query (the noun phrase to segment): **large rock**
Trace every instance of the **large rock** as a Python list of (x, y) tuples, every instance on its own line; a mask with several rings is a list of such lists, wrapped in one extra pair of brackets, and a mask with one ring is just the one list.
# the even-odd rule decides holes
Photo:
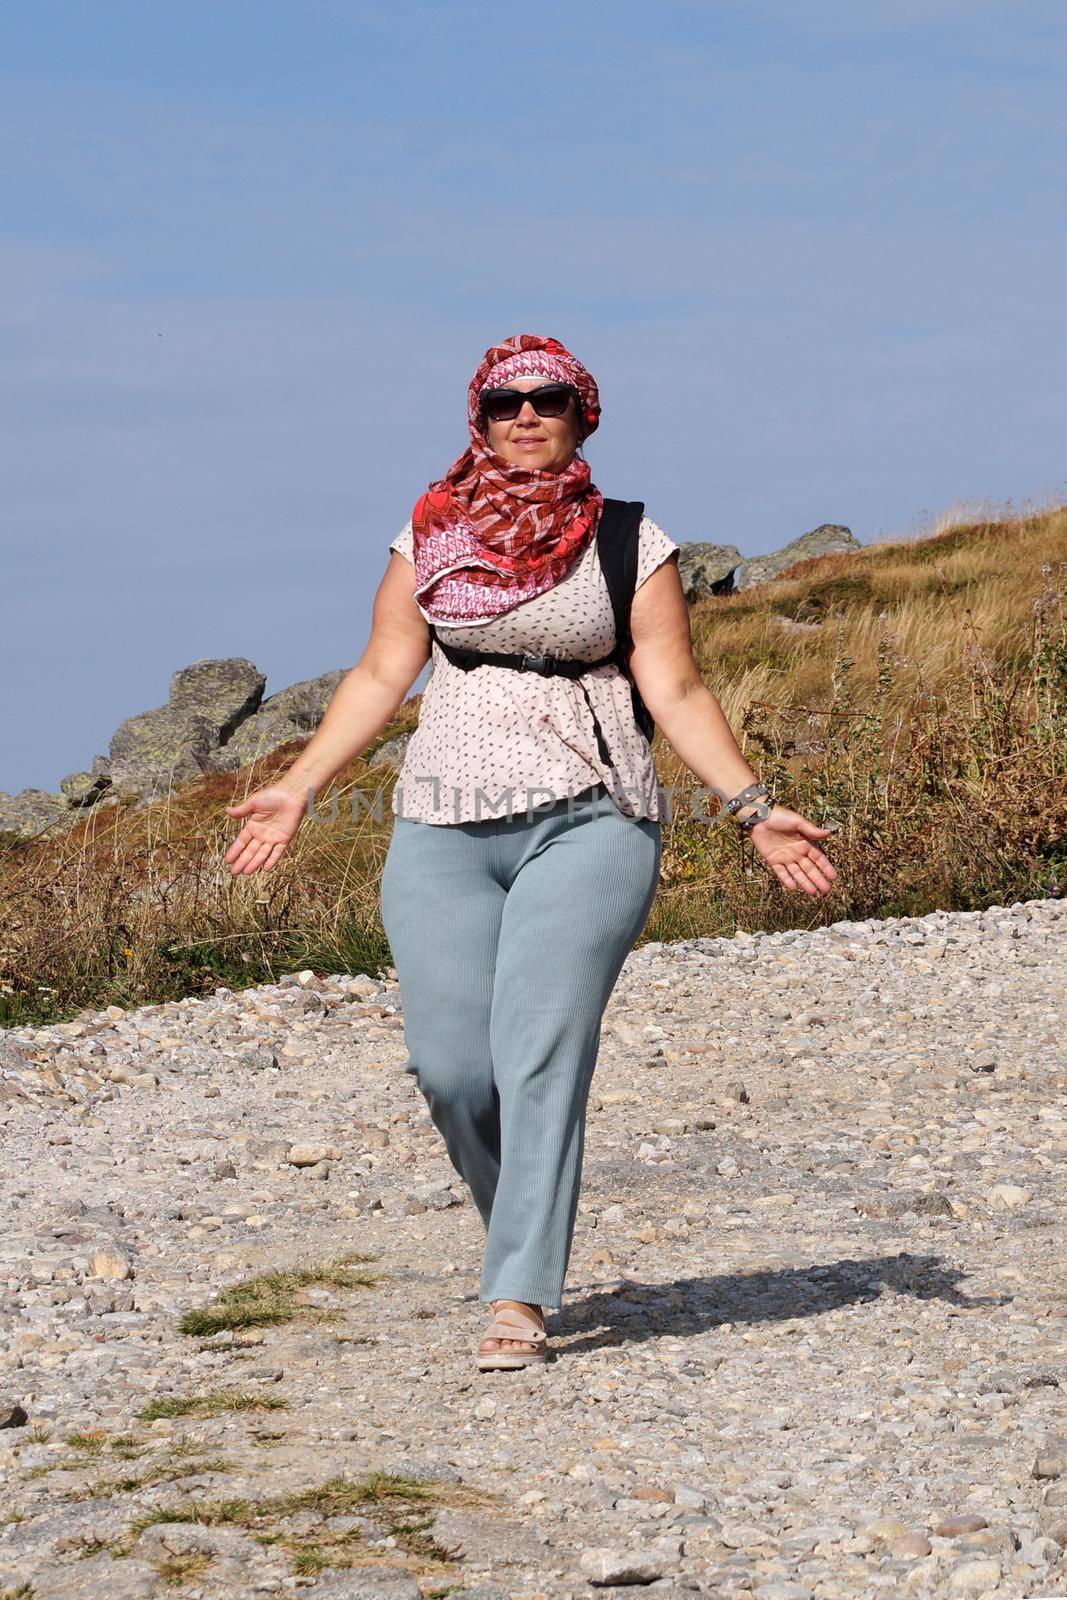
[(734, 572), (742, 563), (741, 554), (736, 547), (703, 542), (688, 542), (680, 547), (678, 568), (686, 598), (689, 603), (714, 595), (730, 593), (734, 586)]
[(194, 780), (212, 769), (212, 757), (261, 703), (266, 678), (252, 663), (244, 658), (198, 661), (174, 673), (166, 705), (130, 718), (121, 724), (110, 743), (108, 770), (115, 791), (155, 794)]
[(212, 771), (231, 771), (249, 764), (287, 742), (308, 739), (318, 727), (337, 688), (349, 669), (338, 669), (311, 680), (304, 680), (266, 699), (208, 759)]
[(201, 778), (205, 772), (235, 771), (286, 743), (308, 739), (318, 727), (338, 685), (350, 669), (339, 669), (293, 685), (264, 700), (265, 676), (246, 658), (203, 659), (173, 673), (166, 705), (129, 718), (114, 732), (108, 756), (96, 755), (89, 771), (71, 773), (61, 780), (60, 794), (28, 789), (13, 797), (0, 792), (0, 830), (31, 837), (58, 823), (66, 828), (93, 806), (117, 804), (121, 796), (137, 796), (139, 805), (172, 788)]
[(367, 765), (399, 766), (403, 762), (413, 730), (409, 730), (382, 743), (365, 758)]
[(744, 560), (733, 577), (735, 590), (742, 590), (778, 577), (786, 568), (801, 560), (816, 556), (858, 551), (863, 548), (848, 528), (842, 525), (824, 524), (798, 537), (778, 552)]
[(68, 804), (64, 796), (34, 789), (26, 788), (14, 797), (0, 790), (0, 832), (10, 832), (25, 837), (31, 837), (44, 831), (55, 822), (69, 820)]
[(60, 788), (70, 807), (79, 808), (95, 805), (112, 786), (109, 761), (104, 756), (96, 755), (90, 771), (71, 774), (61, 780)]

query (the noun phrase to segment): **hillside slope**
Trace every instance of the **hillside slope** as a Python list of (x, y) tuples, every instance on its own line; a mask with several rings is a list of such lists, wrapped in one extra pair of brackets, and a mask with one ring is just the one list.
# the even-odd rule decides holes
[[(933, 538), (806, 560), (772, 582), (697, 602), (691, 612), (695, 656), (754, 766), (782, 802), (835, 829), (825, 846), (840, 876), (827, 897), (787, 894), (759, 861), (741, 856), (737, 830), (694, 821), (684, 791), (665, 826), (662, 880), (644, 938), (659, 941), (1001, 904), (1065, 892), (1067, 822), (1067, 507), (1050, 512), (950, 529)], [(292, 743), (236, 773), (216, 773), (140, 809), (122, 803), (92, 814), (63, 837), (0, 838), (0, 1021), (63, 1016), (85, 1005), (132, 1004), (273, 979), (283, 971), (377, 972), (390, 958), (378, 914), (378, 881), (391, 827), (390, 795), (405, 736), (418, 720), (417, 695), (325, 795), (282, 861), (266, 879), (232, 879), (223, 858), (236, 830), (223, 810), (288, 765), (301, 745)], [(657, 764), (662, 785), (700, 786), (657, 733)]]

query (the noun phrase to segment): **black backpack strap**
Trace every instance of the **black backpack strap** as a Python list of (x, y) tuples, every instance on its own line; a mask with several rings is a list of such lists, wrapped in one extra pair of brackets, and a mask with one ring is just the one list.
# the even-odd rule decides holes
[[(626, 674), (625, 658), (632, 644), (630, 617), (638, 570), (640, 525), (644, 515), (644, 503), (615, 500), (605, 497), (597, 533), (598, 553), (612, 605), (615, 621), (615, 652), (619, 668)], [(636, 684), (631, 678), (631, 693), (635, 722), (646, 739), (652, 741), (655, 724), (642, 699)]]
[(644, 511), (644, 504), (605, 498), (597, 532), (598, 555), (611, 601), (615, 620), (616, 649), (621, 657), (630, 647), (630, 611), (636, 584), (639, 547), (639, 530)]

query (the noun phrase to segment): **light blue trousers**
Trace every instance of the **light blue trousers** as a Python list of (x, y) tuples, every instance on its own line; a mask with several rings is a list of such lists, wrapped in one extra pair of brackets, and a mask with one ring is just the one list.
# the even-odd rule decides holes
[(542, 811), (456, 824), (431, 824), (396, 817), (381, 880), (381, 912), (400, 987), (408, 1062), (457, 1171), (468, 1186), (488, 1233), (479, 1300), (511, 1299), (560, 1310), (577, 1212), (584, 1146), (587, 1100), (597, 1056), (603, 1014), (624, 962), (645, 927), (660, 876), (661, 823), (624, 816), (600, 785)]

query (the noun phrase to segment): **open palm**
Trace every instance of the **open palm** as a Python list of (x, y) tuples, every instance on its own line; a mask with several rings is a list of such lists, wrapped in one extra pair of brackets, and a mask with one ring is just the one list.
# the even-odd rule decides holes
[(800, 889), (809, 894), (828, 891), (837, 873), (830, 861), (814, 841), (825, 837), (833, 830), (815, 825), (800, 814), (785, 807), (775, 805), (766, 819), (751, 829), (752, 844), (787, 889)]
[(250, 875), (259, 870), (269, 871), (297, 832), (306, 808), (306, 800), (301, 795), (280, 787), (267, 787), (252, 794), (241, 804), (224, 808), (228, 815), (235, 818), (246, 817), (247, 821), (227, 851), (224, 859), (230, 864), (232, 875)]

